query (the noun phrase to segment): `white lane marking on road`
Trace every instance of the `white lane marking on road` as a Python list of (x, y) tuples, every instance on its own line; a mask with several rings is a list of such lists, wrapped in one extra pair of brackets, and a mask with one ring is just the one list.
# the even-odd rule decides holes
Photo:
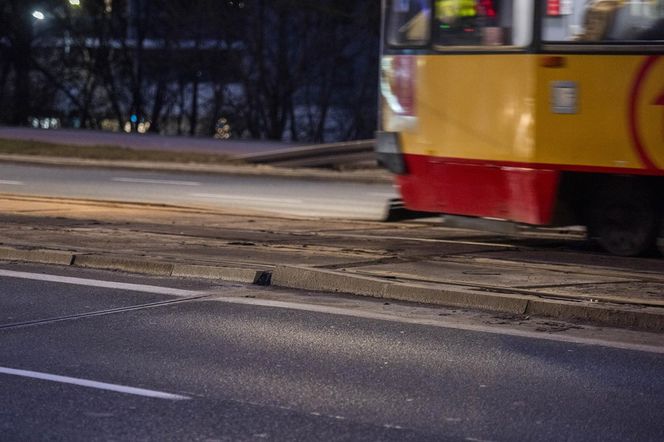
[(168, 393), (152, 390), (107, 383), (84, 379), (63, 376), (40, 372), (0, 367), (0, 374), (4, 374), (49, 381), (74, 385), (91, 388), (147, 397), (153, 398), (175, 400), (188, 400), (192, 398), (186, 396)]
[[(636, 344), (575, 336), (557, 335), (547, 335), (540, 332), (535, 332), (513, 329), (498, 329), (487, 326), (458, 323), (441, 318), (434, 320), (418, 318), (410, 318), (383, 313), (378, 313), (363, 311), (356, 311), (335, 307), (251, 298), (231, 297), (215, 297), (216, 301), (232, 304), (253, 305), (268, 307), (329, 314), (367, 319), (371, 319), (460, 330), (519, 337), (604, 347), (627, 350), (632, 350), (651, 353), (664, 354), (664, 346)], [(187, 297), (201, 295), (199, 292), (147, 285), (142, 285), (78, 278), (10, 271), (0, 269), (0, 276), (91, 286), (152, 293)]]
[(210, 198), (226, 200), (244, 201), (251, 202), (266, 202), (277, 203), (298, 204), (302, 204), (304, 201), (300, 199), (282, 198), (262, 197), (258, 197), (239, 195), (220, 194), (202, 193), (192, 193), (191, 196), (202, 198)]
[(467, 331), (527, 338), (541, 340), (605, 347), (624, 350), (631, 350), (651, 353), (664, 354), (664, 346), (660, 346), (613, 341), (596, 338), (586, 338), (577, 336), (544, 334), (540, 332), (505, 328), (501, 329), (472, 324), (466, 324), (445, 320), (444, 318), (436, 319), (411, 318), (383, 313), (378, 313), (363, 311), (351, 310), (344, 308), (310, 304), (302, 304), (294, 302), (269, 300), (253, 298), (220, 297), (213, 300), (220, 302), (286, 309), (343, 316), (403, 323)]
[(70, 277), (13, 271), (0, 269), (0, 276), (14, 278), (34, 280), (69, 284), (131, 291), (174, 296), (181, 297), (188, 297), (200, 295), (200, 292), (157, 286), (116, 282), (92, 279)]
[(171, 185), (192, 186), (199, 186), (202, 184), (200, 182), (188, 181), (166, 180), (149, 179), (129, 178), (120, 177), (116, 177), (111, 180), (115, 182), (131, 183), (146, 184)]
[(20, 186), (24, 185), (24, 183), (20, 181), (4, 180), (0, 180), (0, 185), (9, 185)]

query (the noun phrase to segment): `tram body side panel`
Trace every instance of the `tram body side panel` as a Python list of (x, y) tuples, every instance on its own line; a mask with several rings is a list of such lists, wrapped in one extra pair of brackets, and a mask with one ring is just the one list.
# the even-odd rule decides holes
[(536, 90), (534, 56), (524, 54), (436, 55), (418, 57), (416, 77), (416, 110), (418, 123), (413, 130), (403, 132), (405, 154), (452, 158), (514, 162), (529, 162), (533, 159), (534, 139), (534, 98)]
[[(536, 103), (536, 117), (534, 163), (560, 165), (562, 169), (612, 173), (642, 173), (649, 168), (649, 162), (657, 168), (664, 167), (664, 106), (657, 106), (656, 101), (664, 92), (664, 61), (661, 57), (643, 78), (639, 78), (648, 57), (632, 55), (579, 55), (558, 55), (563, 64), (559, 67), (538, 67)], [(639, 153), (636, 137), (644, 153)]]
[[(533, 224), (548, 224), (552, 218), (558, 181), (558, 171), (530, 167), (535, 155), (535, 129), (536, 57), (526, 54), (482, 55), (441, 55), (420, 57), (417, 62), (416, 85), (416, 103), (417, 123), (410, 128), (400, 130), (402, 148), (409, 173), (398, 178), (404, 202), (410, 209), (443, 213), (502, 218)], [(385, 129), (391, 131), (389, 117), (384, 122)]]

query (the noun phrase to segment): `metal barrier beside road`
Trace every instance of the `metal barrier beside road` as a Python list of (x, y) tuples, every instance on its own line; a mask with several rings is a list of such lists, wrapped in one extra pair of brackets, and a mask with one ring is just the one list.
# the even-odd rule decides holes
[(89, 130), (74, 130), (68, 129), (48, 130), (18, 127), (0, 127), (0, 139), (11, 140), (34, 141), (61, 145), (100, 148), (114, 146), (140, 151), (147, 150), (183, 153), (200, 153), (225, 155), (253, 164), (264, 164), (283, 167), (332, 167), (340, 165), (360, 164), (377, 165), (374, 150), (375, 140), (366, 140), (301, 146), (288, 143), (250, 140), (217, 140), (209, 138), (196, 138), (177, 136), (164, 136), (149, 134), (140, 135)]
[(362, 140), (349, 142), (324, 144), (282, 149), (256, 154), (241, 155), (237, 158), (249, 163), (260, 164), (267, 164), (285, 167), (326, 167), (357, 163), (375, 162), (374, 146), (375, 140)]

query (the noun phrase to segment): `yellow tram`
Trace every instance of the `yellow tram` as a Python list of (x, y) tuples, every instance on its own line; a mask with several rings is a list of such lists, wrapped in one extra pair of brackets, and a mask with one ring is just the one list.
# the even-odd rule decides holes
[(623, 255), (637, 255), (653, 249), (664, 223), (664, 0), (383, 0), (383, 46), (381, 60), (381, 116), (376, 148), (380, 161), (397, 174), (397, 180), (406, 208), (420, 211), (499, 219), (534, 225), (560, 225), (583, 224), (608, 252)]

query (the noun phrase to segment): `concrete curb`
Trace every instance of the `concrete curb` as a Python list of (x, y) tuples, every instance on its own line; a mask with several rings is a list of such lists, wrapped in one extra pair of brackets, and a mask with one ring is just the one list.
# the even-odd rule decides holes
[(660, 309), (648, 307), (629, 306), (628, 308), (617, 308), (613, 306), (586, 302), (581, 302), (540, 299), (529, 300), (525, 315), (542, 316), (585, 322), (590, 322), (607, 326), (625, 328), (632, 328), (641, 330), (659, 332), (664, 331), (664, 313)]
[(271, 271), (248, 268), (195, 265), (160, 262), (148, 259), (127, 258), (114, 256), (75, 253), (53, 250), (27, 249), (20, 249), (8, 247), (0, 247), (0, 260), (47, 264), (52, 264), (106, 270), (114, 270), (159, 276), (168, 276), (190, 278), (212, 279), (233, 282), (261, 285), (270, 285)]
[(169, 263), (152, 262), (147, 260), (98, 255), (83, 255), (75, 254), (72, 265), (79, 267), (122, 271), (160, 276), (171, 276), (174, 265)]
[(283, 178), (298, 178), (321, 181), (342, 181), (373, 184), (378, 183), (393, 183), (393, 178), (387, 171), (379, 169), (374, 170), (340, 171), (304, 168), (283, 168), (266, 165), (258, 165), (210, 164), (143, 161), (105, 160), (100, 160), (64, 157), (54, 157), (0, 154), (0, 162), (52, 166), (109, 168), (120, 169), (193, 173), (218, 174), (246, 176), (267, 176)]
[(270, 285), (271, 274), (269, 271), (265, 271), (247, 268), (225, 267), (218, 267), (195, 265), (175, 264), (172, 271), (171, 276), (178, 277), (191, 277), (209, 279), (216, 279), (224, 281), (261, 285)]
[(18, 261), (22, 261), (46, 264), (66, 265), (67, 266), (72, 264), (74, 260), (74, 254), (69, 252), (48, 250), (32, 249), (17, 249), (9, 247), (0, 247), (0, 260)]
[(626, 327), (649, 331), (664, 331), (664, 309), (634, 305), (629, 306), (592, 302), (584, 300), (569, 300), (547, 299), (530, 295), (486, 293), (481, 291), (450, 286), (444, 287), (386, 281), (382, 279), (348, 274), (342, 272), (296, 266), (279, 266), (274, 269), (272, 276), (272, 285), (283, 287), (315, 291), (342, 293), (460, 308), (475, 309), (505, 313), (540, 316), (583, 322), (589, 322), (600, 325), (616, 327)]
[(664, 331), (664, 309), (637, 305), (619, 305), (578, 300), (549, 299), (528, 295), (493, 293), (447, 285), (432, 285), (413, 283), (404, 283), (371, 277), (349, 274), (345, 272), (299, 266), (278, 266), (271, 270), (259, 270), (250, 266), (240, 267), (213, 266), (163, 262), (149, 259), (77, 253), (64, 251), (35, 249), (20, 249), (4, 246), (0, 250), (0, 260), (83, 267), (87, 268), (122, 271), (160, 276), (203, 278), (242, 283), (324, 292), (338, 293), (467, 309), (474, 309), (508, 314), (541, 316), (559, 319), (593, 323), (606, 326), (635, 328), (641, 330), (659, 332)]
[(441, 305), (452, 307), (487, 310), (506, 313), (521, 314), (525, 312), (528, 302), (523, 296), (514, 296), (499, 294), (490, 294), (458, 288), (444, 288), (427, 286), (423, 284), (399, 283), (386, 281), (382, 279), (348, 274), (343, 272), (295, 266), (277, 266), (272, 273), (272, 285), (282, 287), (316, 291), (343, 293), (360, 295), (378, 298)]

